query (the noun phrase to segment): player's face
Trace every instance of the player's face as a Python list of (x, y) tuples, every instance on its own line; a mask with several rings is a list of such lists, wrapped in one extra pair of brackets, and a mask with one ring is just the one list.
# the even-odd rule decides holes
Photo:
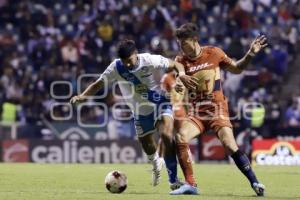
[(197, 56), (197, 52), (196, 47), (198, 45), (196, 45), (198, 41), (196, 39), (192, 38), (188, 38), (184, 39), (178, 39), (177, 41), (179, 45), (180, 48), (185, 55), (191, 58), (193, 58)]
[(135, 67), (137, 63), (137, 58), (138, 60), (137, 55), (137, 54), (135, 51), (130, 57), (122, 59), (121, 60), (125, 67), (129, 69), (134, 69), (134, 67)]

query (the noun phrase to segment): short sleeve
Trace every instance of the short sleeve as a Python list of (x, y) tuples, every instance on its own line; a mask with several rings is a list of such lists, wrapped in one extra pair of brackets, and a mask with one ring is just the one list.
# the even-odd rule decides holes
[(160, 68), (165, 69), (169, 68), (169, 59), (164, 57), (160, 55), (152, 55), (150, 54), (149, 56), (151, 64), (155, 67), (153, 68)]
[(102, 80), (106, 83), (110, 84), (116, 81), (116, 72), (115, 68), (116, 64), (116, 61), (113, 61), (100, 76), (98, 80)]
[(214, 50), (215, 48), (215, 53), (217, 56), (219, 60), (219, 66), (222, 67), (229, 65), (231, 65), (233, 62), (233, 60), (229, 57), (227, 55), (222, 49), (215, 47)]

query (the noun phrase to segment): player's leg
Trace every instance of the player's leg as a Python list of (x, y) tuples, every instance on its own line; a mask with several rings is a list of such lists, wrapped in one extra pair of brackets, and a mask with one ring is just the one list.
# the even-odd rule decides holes
[(149, 160), (153, 167), (152, 182), (153, 186), (155, 186), (159, 184), (161, 176), (161, 171), (164, 162), (162, 158), (159, 157), (157, 150), (157, 146), (155, 138), (153, 133), (143, 136), (139, 136), (138, 138), (140, 143), (141, 143), (143, 150), (146, 154)]
[(164, 158), (166, 166), (169, 179), (170, 187), (171, 191), (172, 190), (178, 189), (181, 185), (185, 184), (179, 180), (177, 176), (177, 162), (175, 144), (175, 139), (172, 149), (173, 147), (175, 153), (174, 158), (170, 159), (165, 158), (164, 155), (165, 150), (164, 152), (165, 147), (161, 139), (161, 137), (158, 142), (158, 151), (159, 157)]
[(258, 196), (263, 196), (265, 187), (258, 181), (254, 172), (251, 167), (250, 161), (249, 160), (247, 156), (241, 151), (239, 149), (236, 143), (233, 133), (232, 128), (228, 127), (223, 127), (218, 130), (217, 134), (224, 147), (226, 151), (232, 158), (239, 169), (247, 178), (249, 181), (252, 187)]
[(156, 125), (157, 129), (160, 134), (161, 139), (163, 148), (163, 155), (167, 169), (169, 180), (170, 185), (176, 184), (178, 182), (177, 171), (177, 161), (176, 156), (175, 143), (173, 135), (173, 126), (174, 122), (173, 117), (172, 117), (168, 115), (162, 115)]
[(153, 133), (155, 133), (154, 120), (154, 113), (144, 116), (139, 116), (134, 120), (135, 122), (136, 133), (138, 137), (138, 139), (142, 146), (143, 151), (145, 152), (149, 160), (153, 167), (153, 171), (152, 178), (153, 186), (156, 186), (160, 181), (160, 172), (164, 163), (162, 158), (159, 157), (157, 150), (157, 144)]
[(171, 192), (170, 194), (174, 195), (187, 194), (198, 194), (196, 181), (195, 181), (193, 172), (192, 163), (192, 162), (189, 155), (189, 144), (188, 144), (190, 140), (200, 134), (201, 130), (198, 126), (195, 125), (192, 121), (188, 120), (184, 120), (181, 125), (178, 132), (175, 137), (176, 139), (176, 144), (177, 156), (182, 170), (185, 177), (186, 184), (182, 186), (178, 189)]
[(189, 155), (189, 141), (195, 137), (200, 134), (200, 130), (194, 123), (189, 120), (183, 120), (182, 125), (179, 130), (175, 137), (176, 139), (176, 147), (178, 159), (183, 172), (185, 177), (185, 181), (191, 185), (196, 186), (196, 183), (194, 178), (192, 166), (192, 162)]
[(163, 157), (164, 153), (164, 148), (165, 148), (161, 139), (161, 137), (158, 142), (158, 146), (157, 149), (159, 156), (159, 157)]
[(152, 156), (153, 158), (156, 153), (158, 157), (158, 153), (156, 152), (157, 146), (155, 139), (153, 135), (154, 132), (151, 133), (143, 136), (139, 136), (138, 139), (142, 146), (143, 151), (148, 155), (148, 159), (150, 157), (149, 161), (150, 160), (152, 160)]

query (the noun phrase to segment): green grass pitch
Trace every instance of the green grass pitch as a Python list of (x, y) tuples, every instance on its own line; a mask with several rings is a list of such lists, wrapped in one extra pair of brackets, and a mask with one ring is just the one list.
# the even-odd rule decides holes
[[(238, 199), (240, 200), (261, 198), (255, 196), (245, 177), (241, 175), (237, 168), (233, 165), (213, 164), (194, 164), (194, 171), (201, 194), (198, 196), (171, 196), (168, 194), (169, 190), (165, 169), (162, 178), (162, 183), (156, 187), (151, 187), (151, 175), (149, 171), (151, 165), (143, 164), (90, 164), (20, 164), (0, 164), (0, 200), (64, 200), (113, 200), (117, 199), (122, 200), (157, 200), (180, 199), (201, 199), (209, 200), (216, 199), (225, 200)], [(267, 191), (266, 196), (262, 199), (274, 199), (279, 200), (300, 199), (300, 167), (264, 166), (258, 166), (254, 168), (260, 180), (266, 185)], [(110, 194), (106, 189), (104, 185), (104, 177), (110, 170), (120, 170), (126, 173), (129, 183), (126, 191), (121, 194)]]

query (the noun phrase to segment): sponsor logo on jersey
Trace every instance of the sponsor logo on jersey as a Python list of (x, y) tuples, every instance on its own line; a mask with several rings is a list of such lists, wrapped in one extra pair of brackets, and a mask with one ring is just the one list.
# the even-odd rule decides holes
[(132, 74), (125, 72), (121, 74), (126, 78), (127, 81), (133, 82), (134, 80), (134, 76), (132, 76)]
[(148, 77), (152, 75), (152, 72), (149, 71), (150, 68), (154, 66), (145, 66), (141, 68), (141, 77), (143, 78)]
[(136, 85), (135, 86), (135, 92), (139, 94), (147, 94), (148, 88), (146, 84), (138, 84)]
[(201, 64), (196, 66), (193, 66), (188, 69), (188, 72), (192, 72), (199, 71), (199, 70), (207, 68), (213, 65), (214, 64), (210, 64), (206, 62), (206, 63)]

